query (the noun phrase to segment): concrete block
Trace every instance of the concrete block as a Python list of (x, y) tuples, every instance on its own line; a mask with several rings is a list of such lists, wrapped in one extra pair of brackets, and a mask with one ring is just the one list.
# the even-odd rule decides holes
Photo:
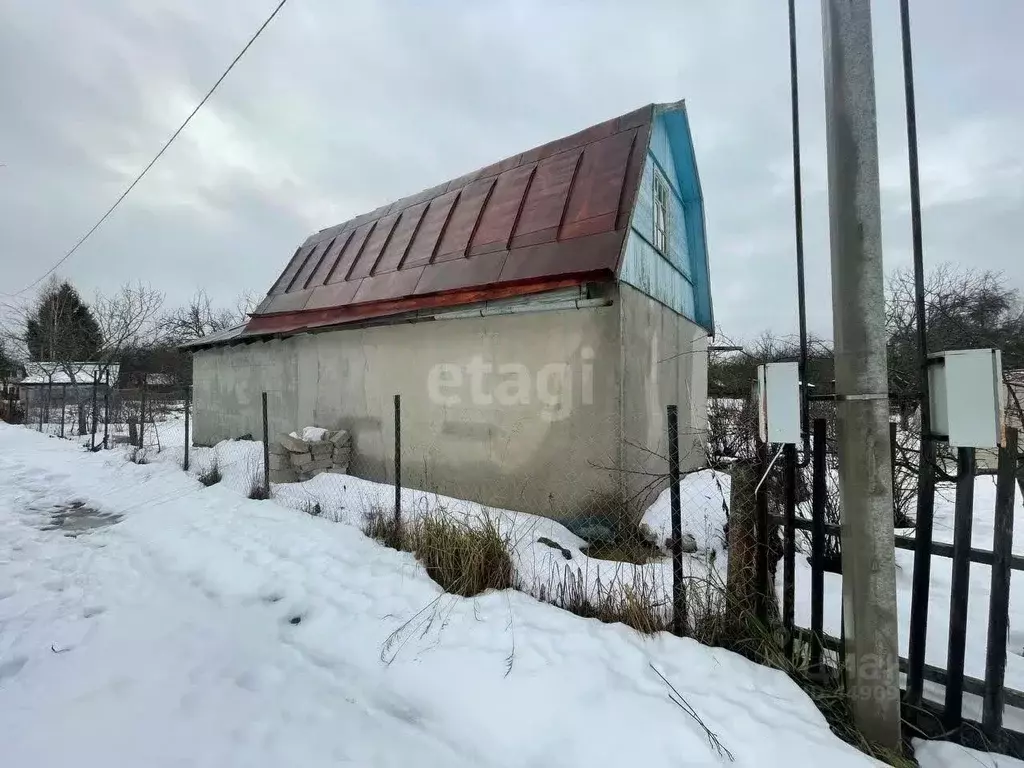
[(334, 450), (334, 444), (328, 441), (323, 442), (311, 443), (310, 447), (312, 455), (316, 458), (320, 458), (326, 456), (331, 456)]
[(270, 454), (269, 459), (269, 466), (270, 470), (288, 470), (292, 469), (292, 465), (288, 455), (282, 455)]
[(307, 452), (309, 448), (306, 442), (298, 438), (293, 437), (287, 433), (283, 433), (278, 436), (278, 442), (287, 450), (294, 453), (300, 453)]
[(288, 449), (284, 447), (281, 443), (274, 439), (271, 439), (268, 448), (268, 452), (272, 455), (287, 456), (289, 453)]
[(317, 459), (302, 468), (306, 471), (326, 470), (333, 466), (333, 462), (330, 457), (325, 457), (327, 458)]
[(308, 452), (303, 453), (292, 453), (290, 459), (293, 466), (298, 469), (305, 469), (307, 465), (311, 464), (314, 460), (312, 454)]
[(329, 469), (325, 471), (332, 474), (347, 475), (348, 473), (348, 469), (347, 465), (345, 466), (334, 465)]
[(345, 445), (351, 445), (351, 435), (345, 430), (338, 430), (338, 431), (331, 433), (329, 439), (335, 446)]

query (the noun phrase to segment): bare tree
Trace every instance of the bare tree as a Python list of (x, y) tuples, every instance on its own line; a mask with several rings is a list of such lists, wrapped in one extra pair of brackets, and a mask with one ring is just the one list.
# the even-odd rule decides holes
[(250, 292), (243, 293), (232, 308), (216, 308), (206, 289), (199, 289), (185, 306), (172, 310), (163, 317), (163, 330), (176, 344), (203, 338), (217, 332), (245, 322), (248, 316), (253, 310), (258, 302)]

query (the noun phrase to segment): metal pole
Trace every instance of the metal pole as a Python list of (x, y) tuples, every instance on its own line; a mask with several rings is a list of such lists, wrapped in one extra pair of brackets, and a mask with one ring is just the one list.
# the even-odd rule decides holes
[(793, 659), (795, 623), (795, 559), (796, 553), (795, 530), (798, 462), (796, 444), (786, 444), (784, 448), (784, 463), (783, 467), (785, 492), (783, 567), (783, 627), (785, 631), (785, 651), (788, 659)]
[(919, 355), (919, 408), (921, 433), (913, 579), (908, 654), (906, 701), (910, 706), (919, 707), (922, 701), (927, 633), (927, 613), (929, 598), (931, 551), (933, 536), (934, 489), (935, 481), (935, 445), (930, 433), (930, 408), (927, 354), (928, 350), (926, 320), (923, 254), (923, 241), (920, 194), (916, 109), (909, 9), (909, 0), (900, 0), (903, 66), (908, 142), (909, 176), (917, 338)]
[(52, 375), (48, 380), (45, 398), (42, 398), (44, 404), (40, 411), (39, 424), (39, 431), (44, 432), (44, 418), (47, 423), (49, 419), (49, 412), (50, 392), (52, 388)]
[(264, 484), (265, 498), (270, 498), (269, 455), (269, 431), (268, 408), (268, 394), (264, 391), (262, 394), (262, 423)]
[(803, 436), (803, 456), (801, 467), (806, 466), (810, 460), (810, 432), (807, 369), (808, 348), (807, 335), (804, 256), (801, 165), (800, 154), (799, 92), (798, 79), (795, 0), (788, 1), (789, 28), (792, 132), (794, 189), (794, 210), (800, 350), (799, 368), (801, 407), (801, 429)]
[(190, 387), (186, 386), (185, 391), (184, 416), (184, 453), (183, 468), (186, 473), (189, 469), (189, 461), (190, 437), (189, 433), (190, 423)]
[(110, 390), (110, 372), (108, 367), (105, 376), (104, 413), (104, 423), (103, 446), (104, 450), (108, 448), (108, 441), (111, 391)]
[(395, 425), (394, 434), (394, 455), (395, 491), (395, 523), (396, 531), (400, 533), (401, 527), (401, 487), (402, 483), (401, 478), (401, 398), (400, 394), (394, 394), (394, 421)]
[(968, 602), (972, 543), (973, 505), (976, 468), (975, 448), (959, 447), (958, 452), (958, 473), (955, 503), (953, 546), (950, 591), (950, 618), (947, 651), (947, 677), (945, 689), (945, 725), (948, 731), (953, 732), (953, 738), (959, 740), (959, 729), (962, 723), (962, 709)]
[(679, 442), (677, 405), (667, 405), (668, 446), (669, 454), (668, 459), (670, 495), (670, 508), (672, 539), (673, 591), (673, 633), (679, 636), (684, 636), (686, 628), (686, 609), (685, 586), (683, 580), (683, 560), (680, 488)]
[(144, 431), (145, 415), (147, 396), (147, 387), (145, 377), (143, 377), (141, 392), (139, 427), (138, 436), (140, 448), (144, 448)]
[(812, 541), (811, 620), (812, 639), (811, 656), (811, 667), (813, 672), (818, 673), (821, 667), (824, 606), (824, 564), (825, 530), (826, 476), (827, 468), (826, 459), (827, 423), (825, 419), (819, 418), (814, 421), (813, 459), (812, 472)]
[(66, 402), (66, 395), (67, 385), (62, 383), (61, 388), (61, 414), (60, 435), (61, 439), (65, 437)]
[(851, 0), (822, 0), (826, 119), (831, 236), (837, 432), (842, 520), (844, 616), (847, 672), (855, 725), (871, 741), (897, 752), (901, 746), (897, 619), (891, 478), (888, 433), (889, 415), (876, 117), (870, 4)]
[(95, 440), (97, 429), (97, 398), (98, 378), (94, 369), (93, 374), (91, 412), (91, 422), (90, 445), (90, 450), (95, 450)]

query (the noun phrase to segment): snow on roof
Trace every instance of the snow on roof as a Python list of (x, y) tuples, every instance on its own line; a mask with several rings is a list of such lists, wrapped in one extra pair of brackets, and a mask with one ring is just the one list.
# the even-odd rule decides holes
[(116, 383), (119, 375), (119, 363), (79, 362), (64, 363), (45, 361), (40, 362), (30, 362), (25, 364), (26, 376), (20, 381), (20, 385), (34, 385), (51, 383), (58, 384), (82, 383), (91, 384), (95, 381), (102, 383), (106, 383), (108, 372), (110, 382)]

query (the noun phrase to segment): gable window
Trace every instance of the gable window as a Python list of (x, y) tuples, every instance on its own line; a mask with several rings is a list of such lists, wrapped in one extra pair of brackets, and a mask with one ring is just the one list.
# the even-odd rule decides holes
[(653, 236), (653, 245), (659, 252), (666, 253), (668, 249), (669, 193), (668, 185), (664, 177), (657, 170), (654, 175)]

